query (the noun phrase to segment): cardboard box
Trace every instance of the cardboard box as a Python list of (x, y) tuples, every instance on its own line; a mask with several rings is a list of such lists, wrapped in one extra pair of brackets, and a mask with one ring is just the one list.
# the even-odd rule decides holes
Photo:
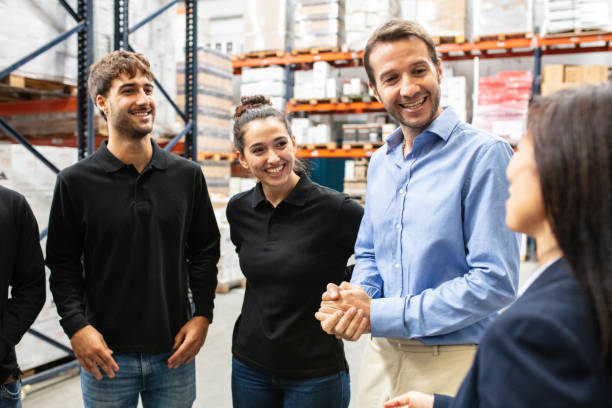
[(564, 76), (564, 65), (560, 64), (549, 64), (544, 66), (542, 72), (542, 81), (548, 83), (559, 83), (563, 82)]

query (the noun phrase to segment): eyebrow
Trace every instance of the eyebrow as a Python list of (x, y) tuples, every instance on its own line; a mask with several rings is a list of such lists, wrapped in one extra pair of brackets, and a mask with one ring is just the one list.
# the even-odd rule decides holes
[[(120, 86), (119, 89), (120, 90), (125, 89), (123, 88), (135, 87), (140, 86), (136, 83), (130, 82), (131, 83), (126, 83)], [(148, 82), (143, 85), (144, 88), (152, 88), (155, 86), (151, 83)]]
[[(414, 62), (409, 65), (411, 69), (421, 65), (429, 66), (429, 62), (425, 59), (421, 59), (419, 60)], [(386, 71), (383, 71), (378, 77), (379, 81), (380, 80), (392, 73), (398, 70), (394, 68)]]
[[(273, 142), (274, 143), (284, 139), (286, 140), (290, 138), (289, 137), (285, 135), (281, 136), (279, 136), (274, 139)], [(259, 142), (258, 142), (249, 146), (249, 148), (258, 147), (264, 145), (263, 143)]]

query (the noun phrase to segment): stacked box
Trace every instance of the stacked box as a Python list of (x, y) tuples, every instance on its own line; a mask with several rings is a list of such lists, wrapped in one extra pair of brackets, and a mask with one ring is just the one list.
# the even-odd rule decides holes
[(448, 37), (465, 38), (467, 33), (467, 0), (430, 0), (426, 1), (420, 0), (415, 2), (415, 21), (419, 22), (432, 37)]
[(342, 139), (343, 143), (376, 143), (382, 141), (382, 125), (377, 123), (368, 123), (364, 124), (342, 124), (342, 132), (343, 136)]
[(340, 75), (340, 70), (333, 67), (328, 63), (324, 61), (318, 61), (313, 64), (313, 70), (299, 70), (294, 72), (294, 80), (293, 97), (296, 99), (312, 99), (335, 98), (340, 97), (340, 88), (341, 84)]
[(441, 92), (441, 106), (452, 106), (462, 121), (466, 121), (467, 101), (466, 78), (462, 76), (446, 76), (442, 75), (440, 90)]
[(345, 0), (345, 45), (348, 50), (363, 50), (368, 39), (376, 28), (392, 18), (397, 18), (401, 17), (401, 10), (399, 0), (385, 0), (381, 1), (361, 0)]
[(267, 67), (250, 69), (246, 68), (242, 69), (240, 92), (240, 96), (248, 96), (260, 94), (264, 95), (269, 98), (273, 106), (277, 109), (282, 111), (285, 109), (286, 93), (286, 76), (284, 67), (278, 66), (271, 66)]
[(313, 124), (309, 118), (291, 118), (291, 130), (292, 134), (295, 138), (297, 144), (308, 144), (308, 130)]
[[(213, 50), (202, 48), (198, 48), (198, 134), (197, 145), (198, 151), (231, 153), (233, 149), (231, 139), (232, 91), (232, 65), (230, 57)], [(184, 63), (179, 63), (177, 70), (177, 105), (183, 109), (185, 104), (185, 74)]]
[(231, 165), (229, 161), (224, 161), (206, 160), (201, 162), (200, 162), (203, 174), (204, 174), (209, 194), (212, 196), (225, 197), (229, 197), (229, 185), (231, 174)]
[(473, 0), (467, 4), (471, 9), (468, 15), (470, 19), (468, 24), (471, 28), (471, 34), (472, 38), (505, 34), (531, 33), (533, 30), (532, 19), (533, 21), (533, 0)]
[(474, 111), (473, 126), (497, 135), (507, 140), (515, 146), (525, 132), (527, 111), (530, 97), (533, 78), (530, 71), (508, 71), (499, 73), (494, 77), (479, 77), (478, 88), (478, 103)]
[(579, 65), (581, 66), (556, 64), (554, 65), (544, 65), (542, 72), (541, 94), (544, 96), (555, 92), (563, 88), (585, 84), (604, 83), (608, 83), (608, 75), (609, 67), (605, 65)]
[(345, 175), (343, 192), (355, 199), (363, 205), (365, 200), (367, 170), (369, 162), (368, 159), (362, 158), (358, 159), (345, 161)]
[(344, 0), (295, 0), (294, 9), (294, 36), (293, 49), (319, 48), (340, 48), (344, 41)]
[(544, 9), (544, 16), (543, 33), (552, 33), (569, 32), (585, 30), (612, 30), (612, 11), (609, 1), (603, 0), (545, 0)]
[(286, 0), (245, 0), (244, 19), (244, 51), (247, 53), (255, 51), (272, 50), (276, 50), (285, 51), (287, 43), (286, 17), (287, 9), (287, 4)]
[(343, 96), (347, 96), (352, 97), (367, 95), (368, 93), (368, 88), (367, 83), (360, 78), (343, 78), (342, 92)]

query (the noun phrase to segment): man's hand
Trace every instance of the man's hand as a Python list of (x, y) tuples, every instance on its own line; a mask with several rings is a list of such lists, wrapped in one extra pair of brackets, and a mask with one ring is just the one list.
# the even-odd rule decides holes
[(208, 319), (202, 316), (195, 316), (186, 323), (179, 331), (175, 337), (173, 346), (173, 350), (176, 350), (168, 360), (168, 368), (178, 368), (181, 364), (191, 362), (204, 344), (207, 335), (209, 324), (210, 324)]
[(398, 397), (392, 399), (385, 403), (383, 407), (386, 408), (400, 407), (415, 408), (433, 408), (434, 400), (434, 396), (430, 394), (427, 394), (415, 391), (411, 391)]
[(70, 339), (72, 348), (79, 363), (86, 371), (94, 376), (97, 380), (101, 380), (103, 377), (99, 369), (100, 367), (110, 379), (115, 376), (114, 372), (120, 369), (112, 357), (113, 351), (109, 348), (100, 332), (95, 329), (92, 325), (87, 325), (76, 332)]
[(351, 341), (357, 340), (362, 334), (370, 331), (370, 308), (371, 298), (360, 286), (351, 284), (347, 282), (343, 282), (340, 286), (331, 283), (327, 285), (327, 290), (322, 296), (321, 306), (315, 317), (321, 321), (322, 328), (326, 333), (336, 335), (336, 337)]

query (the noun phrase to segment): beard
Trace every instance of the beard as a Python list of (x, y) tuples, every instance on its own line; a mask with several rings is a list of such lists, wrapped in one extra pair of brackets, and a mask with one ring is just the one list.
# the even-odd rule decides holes
[(150, 124), (144, 125), (140, 125), (134, 121), (134, 119), (130, 113), (120, 112), (116, 114), (111, 114), (111, 122), (114, 128), (118, 130), (123, 136), (133, 140), (139, 140), (147, 136), (152, 132), (153, 124), (155, 117), (155, 112), (154, 109), (151, 113), (151, 120)]

